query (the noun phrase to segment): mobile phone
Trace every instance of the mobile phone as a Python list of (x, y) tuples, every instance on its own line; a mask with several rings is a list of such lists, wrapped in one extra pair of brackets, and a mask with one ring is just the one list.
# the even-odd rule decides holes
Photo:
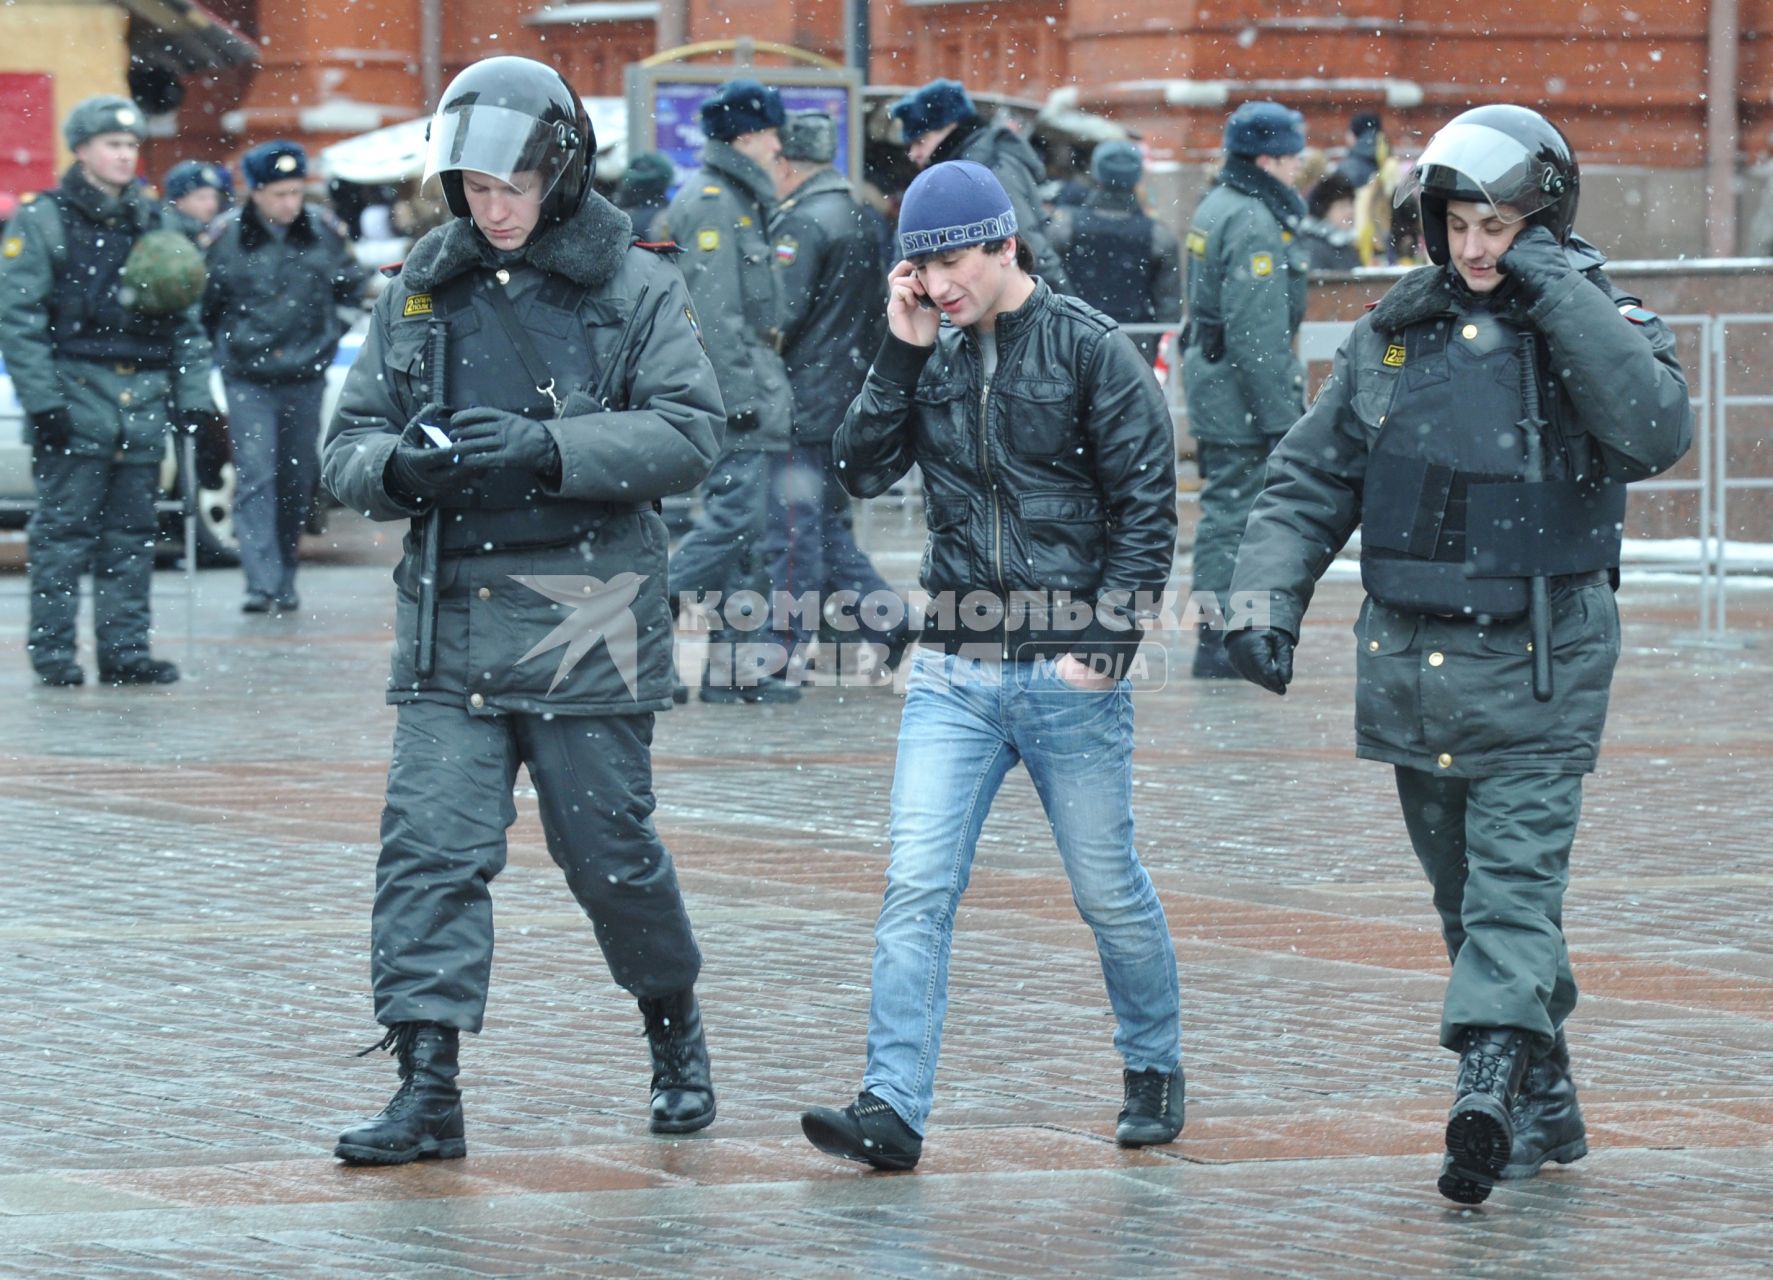
[(927, 310), (933, 310), (937, 309), (932, 300), (927, 295), (919, 293), (917, 296), (918, 303), (921, 308)]
[(430, 441), (433, 446), (440, 448), (450, 448), (454, 442), (443, 428), (431, 423), (420, 423), (419, 427), (422, 434)]

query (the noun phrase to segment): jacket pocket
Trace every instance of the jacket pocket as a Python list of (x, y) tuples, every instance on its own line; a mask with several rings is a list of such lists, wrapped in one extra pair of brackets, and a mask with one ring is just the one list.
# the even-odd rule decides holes
[(959, 463), (968, 452), (970, 437), (968, 427), (969, 389), (962, 379), (953, 378), (934, 384), (920, 382), (914, 392), (914, 450), (920, 458), (934, 457), (952, 463)]
[(1019, 518), (1017, 531), (1021, 564), (1011, 578), (1017, 585), (1042, 590), (1091, 590), (1099, 584), (1106, 549), (1107, 513), (1100, 496), (1093, 493), (1048, 492), (1022, 495), (1018, 502)]
[(1394, 751), (1411, 752), (1421, 749), (1421, 701), (1416, 643), (1420, 624), (1418, 615), (1392, 609), (1369, 599), (1364, 601), (1356, 622), (1357, 656), (1356, 715), (1358, 738), (1364, 742), (1377, 742)]
[(970, 509), (968, 500), (963, 497), (938, 498), (926, 496), (925, 513), (928, 535), (919, 573), (919, 583), (931, 592), (972, 586), (970, 544)]
[(431, 399), (429, 371), (426, 356), (428, 325), (410, 322), (393, 326), (384, 356), (384, 367), (391, 382), (396, 401), (421, 406)]
[(1074, 454), (1083, 446), (1083, 440), (1075, 419), (1075, 385), (1068, 380), (1019, 377), (994, 386), (992, 395), (999, 403), (999, 422), (1003, 424), (1003, 439), (1009, 451), (1020, 456), (1034, 458), (1052, 458)]

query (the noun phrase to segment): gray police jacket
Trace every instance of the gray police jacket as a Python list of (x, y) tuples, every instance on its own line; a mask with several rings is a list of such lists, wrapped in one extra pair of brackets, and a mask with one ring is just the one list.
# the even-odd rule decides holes
[(331, 362), (346, 328), (337, 308), (361, 298), (366, 274), (353, 258), (343, 236), (317, 210), (305, 208), (281, 236), (271, 232), (250, 200), (228, 221), (207, 251), (208, 280), (203, 305), (204, 322), (216, 344), (219, 365), (227, 378), (270, 384), (319, 379)]
[[(559, 371), (563, 388), (596, 383), (612, 368), (610, 409), (599, 412), (583, 396), (545, 423), (562, 460), (558, 485), (541, 484), (534, 503), (570, 543), (445, 556), (440, 567), (436, 673), (421, 682), (412, 670), (418, 606), (417, 540), (409, 534), (395, 578), (399, 592), (388, 701), (434, 700), (460, 705), (472, 713), (631, 714), (670, 706), (672, 624), (667, 602), (667, 530), (650, 502), (697, 486), (719, 453), (724, 416), (712, 368), (696, 334), (682, 279), (667, 261), (634, 245), (627, 216), (593, 193), (571, 219), (537, 234), (521, 263), (577, 297), (567, 318), (583, 364)], [(492, 274), (494, 266), (468, 219), (458, 219), (426, 235), (376, 304), (371, 330), (344, 386), (323, 459), (323, 484), (341, 503), (377, 520), (405, 520), (422, 513), (389, 493), (384, 474), (400, 433), (431, 395), (427, 351), (436, 291), (467, 275)], [(449, 361), (470, 363), (488, 344), (469, 325), (450, 325)], [(515, 379), (498, 407), (525, 413), (537, 396), (528, 379)], [(587, 527), (584, 516), (598, 506), (605, 518)], [(591, 598), (595, 607), (570, 603), (577, 594)]]
[(680, 189), (657, 226), (660, 237), (675, 240), (684, 252), (678, 262), (716, 371), (728, 416), (728, 449), (783, 450), (789, 446), (793, 403), (787, 376), (779, 351), (783, 318), (780, 278), (773, 266), (768, 230), (774, 203), (774, 183), (758, 165), (726, 143), (707, 141), (700, 170)]
[(1217, 183), (1199, 203), (1186, 237), (1189, 340), (1183, 354), (1182, 372), (1190, 434), (1200, 441), (1252, 445), (1285, 432), (1303, 412), (1305, 379), (1292, 343), (1306, 311), (1309, 258), (1273, 209), (1284, 200), (1282, 184), (1250, 162), (1230, 157)]
[(785, 300), (784, 359), (795, 400), (794, 439), (799, 444), (827, 444), (859, 389), (885, 330), (886, 283), (880, 271), (877, 243), (845, 178), (829, 168), (810, 177), (777, 209), (771, 236)]
[[(28, 415), (66, 406), (75, 428), (68, 450), (78, 456), (111, 457), (120, 451), (148, 463), (161, 460), (171, 416), (181, 411), (216, 409), (210, 389), (211, 345), (201, 326), (198, 306), (155, 323), (164, 337), (139, 345), (151, 358), (122, 349), (113, 357), (71, 355), (57, 326), (58, 302), (75, 291), (89, 308), (116, 312), (117, 267), (127, 255), (127, 246), (116, 246), (108, 278), (92, 279), (87, 265), (74, 260), (73, 244), (89, 238), (122, 235), (131, 240), (161, 225), (161, 211), (133, 186), (119, 198), (106, 197), (84, 179), (77, 165), (68, 171), (54, 197), (26, 194), (7, 228), (0, 249), (0, 346), (20, 405)], [(67, 219), (82, 219), (89, 225), (71, 237)]]
[(1029, 142), (1006, 125), (986, 125), (976, 117), (964, 122), (935, 150), (930, 163), (953, 159), (966, 160), (984, 165), (998, 178), (1011, 200), (1018, 224), (1018, 237), (1026, 242), (1034, 258), (1036, 272), (1056, 293), (1069, 294), (1073, 289), (1065, 264), (1044, 233), (1045, 220), (1038, 190), (1046, 176), (1044, 167)]
[[(1479, 777), (1511, 772), (1588, 772), (1595, 766), (1619, 640), (1617, 611), (1605, 575), (1588, 574), (1553, 589), (1553, 700), (1541, 704), (1532, 695), (1529, 621), (1436, 616), (1366, 601), (1357, 624), (1357, 743), (1360, 756), (1451, 776)], [(1419, 394), (1455, 403), (1440, 378), (1491, 375), (1483, 364), (1436, 362), (1413, 375), (1408, 332), (1454, 318), (1473, 299), (1455, 291), (1452, 267), (1425, 267), (1408, 275), (1356, 324), (1310, 409), (1279, 443), (1245, 531), (1231, 588), (1231, 609), (1268, 613), (1252, 619), (1297, 635), (1315, 583), (1358, 526), (1374, 448), (1388, 418)], [(1675, 465), (1691, 442), (1692, 413), (1670, 330), (1595, 270), (1510, 313), (1538, 332), (1548, 353), (1550, 394), (1544, 406), (1557, 475), (1620, 483), (1646, 478)], [(1502, 421), (1495, 429), (1515, 433), (1515, 423)]]

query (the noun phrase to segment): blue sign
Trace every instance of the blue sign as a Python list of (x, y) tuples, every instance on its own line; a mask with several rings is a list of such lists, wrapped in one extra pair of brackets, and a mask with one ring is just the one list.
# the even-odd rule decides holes
[[(673, 190), (698, 169), (705, 140), (698, 113), (702, 103), (714, 94), (719, 85), (706, 82), (674, 82), (662, 79), (655, 83), (653, 108), (654, 148), (671, 159), (677, 172)], [(849, 90), (843, 85), (776, 84), (787, 111), (817, 110), (829, 114), (834, 121), (837, 145), (834, 167), (846, 176), (850, 173), (848, 148), (850, 143)]]

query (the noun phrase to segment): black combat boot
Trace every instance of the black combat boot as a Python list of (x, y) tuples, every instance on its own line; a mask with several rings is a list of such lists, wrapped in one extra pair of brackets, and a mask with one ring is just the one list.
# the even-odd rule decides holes
[(461, 1158), (466, 1153), (461, 1095), (455, 1083), (458, 1072), (458, 1030), (432, 1023), (408, 1022), (391, 1027), (383, 1040), (365, 1053), (388, 1047), (397, 1057), (402, 1084), (387, 1106), (374, 1118), (341, 1133), (334, 1155), (348, 1164), (403, 1164), (422, 1158)]
[(867, 1164), (882, 1171), (909, 1170), (917, 1164), (921, 1154), (922, 1139), (887, 1102), (870, 1092), (859, 1093), (855, 1102), (841, 1109), (815, 1108), (804, 1112), (801, 1121), (804, 1135), (818, 1149), (828, 1154)]
[(1550, 1054), (1530, 1064), (1511, 1114), (1514, 1131), (1509, 1161), (1499, 1175), (1504, 1181), (1532, 1178), (1547, 1162), (1570, 1163), (1587, 1155), (1586, 1131), (1571, 1071), (1566, 1039), (1560, 1029)]
[(1202, 679), (1241, 679), (1238, 672), (1231, 664), (1224, 651), (1224, 631), (1207, 623), (1200, 623), (1197, 630), (1197, 645), (1191, 667), (1191, 677)]
[(165, 685), (177, 682), (181, 676), (177, 666), (169, 661), (154, 659), (145, 655), (128, 659), (111, 666), (101, 664), (98, 674), (99, 683), (112, 686)]
[(1124, 1070), (1124, 1103), (1117, 1119), (1116, 1142), (1121, 1147), (1139, 1147), (1169, 1143), (1179, 1135), (1184, 1125), (1184, 1071), (1179, 1065), (1173, 1073)]
[(84, 672), (74, 659), (47, 659), (35, 667), (38, 677), (43, 684), (52, 687), (77, 687), (83, 685), (85, 680)]
[(1461, 1204), (1477, 1204), (1485, 1200), (1509, 1161), (1514, 1137), (1512, 1110), (1529, 1061), (1528, 1038), (1523, 1030), (1504, 1028), (1471, 1028), (1465, 1034), (1453, 1105), (1445, 1131), (1447, 1157), (1438, 1184), (1442, 1195)]
[(691, 988), (667, 996), (639, 998), (653, 1063), (649, 1129), (655, 1133), (689, 1133), (708, 1126), (716, 1116), (716, 1103), (699, 1005)]

